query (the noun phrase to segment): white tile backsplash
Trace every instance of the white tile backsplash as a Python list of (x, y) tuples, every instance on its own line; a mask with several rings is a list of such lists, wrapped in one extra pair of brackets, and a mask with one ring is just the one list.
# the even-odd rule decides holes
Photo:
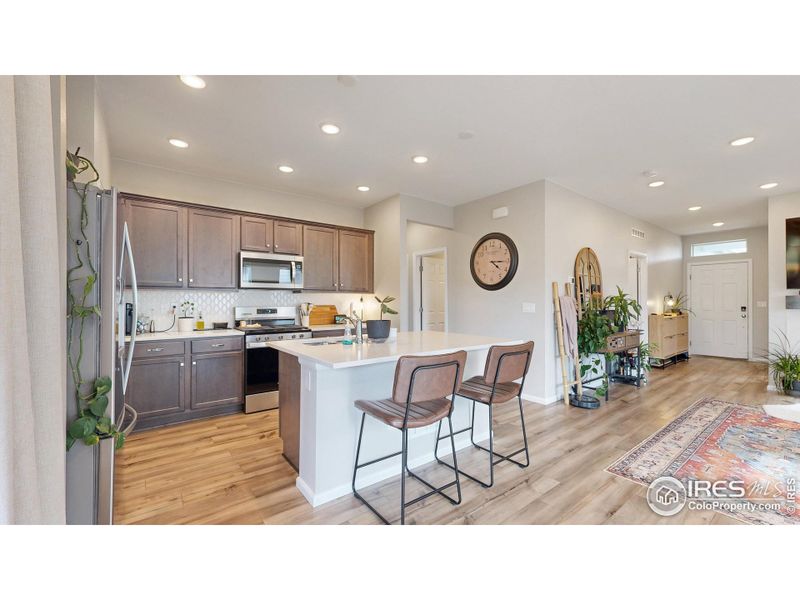
[[(293, 293), (285, 290), (237, 290), (225, 291), (203, 290), (165, 290), (145, 289), (138, 292), (139, 303), (138, 316), (144, 316), (156, 320), (156, 329), (163, 330), (172, 323), (172, 317), (169, 311), (174, 304), (179, 310), (182, 302), (188, 300), (195, 303), (197, 312), (202, 313), (206, 326), (210, 328), (213, 321), (224, 321), (233, 326), (233, 310), (235, 306), (297, 306), (302, 303), (309, 302), (316, 304), (331, 304), (337, 306), (339, 312), (348, 312), (350, 303), (358, 304), (361, 294), (312, 292)], [(365, 318), (378, 318), (378, 305), (372, 294), (363, 294), (365, 309)], [(130, 292), (126, 292), (126, 299), (130, 302)]]

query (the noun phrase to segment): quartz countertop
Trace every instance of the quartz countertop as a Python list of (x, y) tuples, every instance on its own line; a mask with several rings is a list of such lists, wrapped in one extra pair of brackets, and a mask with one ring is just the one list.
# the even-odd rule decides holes
[[(139, 342), (188, 339), (211, 338), (221, 337), (242, 336), (244, 332), (234, 329), (206, 329), (208, 330), (183, 332), (175, 331), (171, 331), (160, 333), (145, 333), (136, 335), (136, 341)], [(126, 341), (130, 341), (130, 336), (126, 336)]]
[(321, 331), (340, 330), (344, 330), (346, 326), (345, 324), (325, 324), (323, 325), (310, 325), (309, 327), (312, 331)]
[(485, 349), (492, 345), (520, 344), (522, 340), (456, 333), (427, 331), (428, 332), (399, 332), (396, 338), (391, 338), (383, 343), (366, 342), (362, 344), (343, 345), (340, 340), (326, 339), (329, 343), (319, 344), (327, 338), (267, 342), (269, 346), (302, 359), (335, 369), (348, 368), (380, 363), (396, 361), (401, 355), (429, 355), (464, 350), (468, 351)]

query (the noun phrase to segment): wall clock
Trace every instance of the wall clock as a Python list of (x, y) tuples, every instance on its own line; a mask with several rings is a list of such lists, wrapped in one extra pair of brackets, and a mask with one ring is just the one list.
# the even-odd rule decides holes
[(515, 275), (518, 264), (518, 250), (511, 238), (504, 234), (495, 232), (485, 235), (477, 242), (472, 251), (470, 261), (470, 268), (473, 279), (481, 287), (487, 290), (498, 290), (509, 284)]

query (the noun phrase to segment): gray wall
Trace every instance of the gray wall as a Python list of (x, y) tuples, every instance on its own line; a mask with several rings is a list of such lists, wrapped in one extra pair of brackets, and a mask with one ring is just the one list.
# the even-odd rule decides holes
[[(769, 334), (768, 293), (768, 237), (767, 226), (743, 229), (716, 231), (683, 237), (684, 272), (682, 289), (688, 294), (687, 286), (689, 265), (695, 263), (708, 263), (747, 259), (752, 259), (752, 281), (750, 282), (753, 305), (750, 312), (752, 320), (753, 350), (752, 358), (757, 359), (767, 350)], [(747, 240), (748, 253), (698, 257), (691, 257), (691, 245), (697, 243), (739, 239)]]
[(112, 159), (112, 183), (121, 191), (207, 205), (347, 226), (360, 227), (364, 226), (364, 211), (359, 208), (342, 206), (321, 199), (186, 173), (119, 159)]
[(787, 294), (796, 295), (799, 290), (787, 289), (786, 274), (786, 247), (785, 224), (786, 219), (800, 217), (800, 193), (792, 193), (768, 198), (768, 253), (769, 273), (768, 278), (769, 300), (769, 331), (770, 341), (777, 342), (777, 332), (781, 331), (785, 333), (795, 348), (800, 347), (800, 310), (787, 310), (785, 306)]

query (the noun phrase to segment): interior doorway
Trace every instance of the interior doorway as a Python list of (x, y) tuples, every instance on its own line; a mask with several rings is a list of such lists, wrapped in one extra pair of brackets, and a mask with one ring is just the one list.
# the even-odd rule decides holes
[(446, 248), (438, 248), (414, 253), (414, 284), (413, 288), (414, 304), (414, 331), (448, 331), (447, 314), (447, 255)]
[(749, 312), (750, 304), (750, 288), (749, 284), (751, 264), (749, 261), (733, 261), (729, 262), (693, 263), (688, 266), (690, 311), (689, 315), (691, 352), (695, 354), (731, 358), (749, 358), (751, 337)]
[[(652, 308), (648, 306), (648, 269), (647, 256), (648, 255), (630, 250), (628, 258), (628, 269), (627, 286), (624, 291), (632, 298), (636, 300), (642, 308), (642, 312), (638, 320), (630, 324), (630, 326), (643, 330), (642, 341), (647, 341), (649, 314)], [(653, 313), (657, 309), (652, 306)]]

